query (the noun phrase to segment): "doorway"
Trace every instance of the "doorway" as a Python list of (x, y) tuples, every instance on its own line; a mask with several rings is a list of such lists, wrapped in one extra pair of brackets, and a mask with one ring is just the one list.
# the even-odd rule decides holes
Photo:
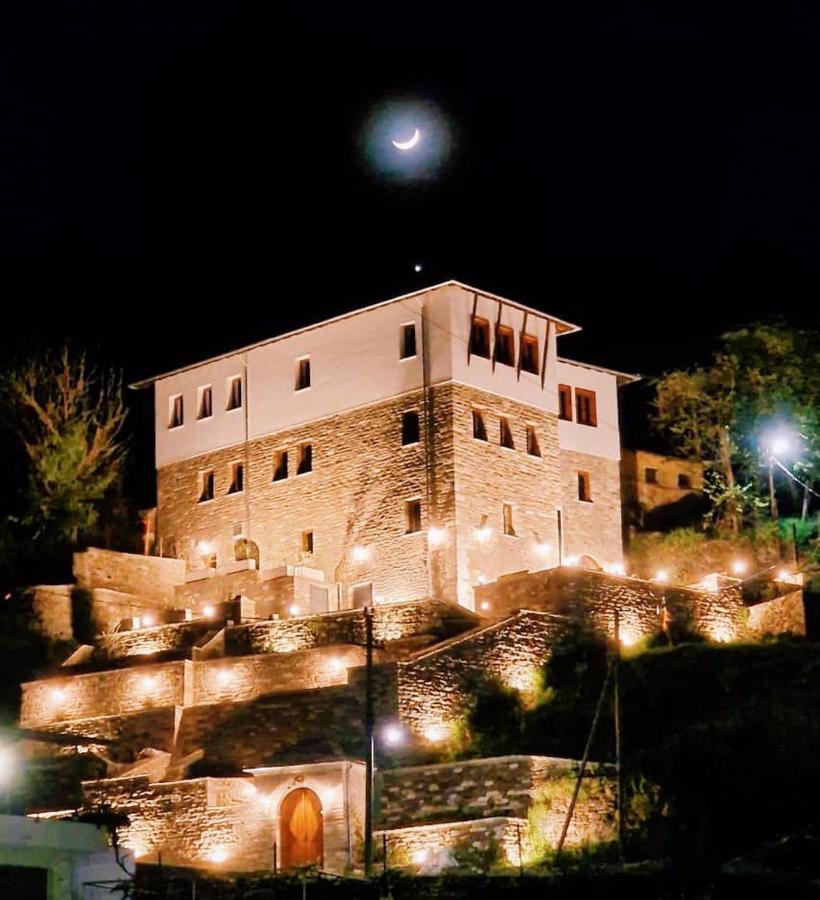
[(316, 793), (307, 788), (298, 788), (289, 793), (282, 802), (280, 810), (281, 858), (282, 869), (313, 865), (321, 868), (323, 864), (323, 820), (321, 803)]

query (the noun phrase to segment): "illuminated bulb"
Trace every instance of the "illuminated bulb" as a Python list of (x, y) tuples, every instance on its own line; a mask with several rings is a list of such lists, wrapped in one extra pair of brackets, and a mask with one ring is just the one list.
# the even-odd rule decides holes
[(288, 611), (290, 615), (295, 617), (300, 615), (301, 611), (300, 607), (294, 604), (289, 607)]
[(628, 647), (634, 645), (637, 641), (638, 637), (636, 633), (629, 629), (624, 629), (620, 631), (619, 637), (621, 645)]
[(780, 437), (773, 440), (771, 444), (771, 452), (775, 455), (783, 455), (789, 450), (789, 443), (787, 439)]
[(669, 579), (669, 574), (667, 570), (662, 569), (655, 572), (654, 580), (660, 582), (667, 582)]
[(569, 555), (564, 558), (564, 565), (571, 567), (577, 566), (580, 561), (578, 555)]
[(423, 864), (427, 860), (428, 856), (428, 850), (424, 849), (420, 849), (413, 852), (412, 858), (414, 863), (418, 865)]
[(492, 529), (488, 526), (483, 526), (474, 530), (474, 538), (480, 543), (486, 543), (490, 538), (492, 534)]
[(790, 574), (787, 569), (782, 569), (778, 571), (777, 576), (778, 580), (786, 581), (790, 578)]
[(615, 564), (610, 564), (604, 567), (606, 572), (610, 574), (617, 575), (621, 576), (625, 574), (625, 568), (622, 564), (614, 563)]
[(153, 690), (156, 686), (156, 677), (152, 676), (143, 676), (139, 682), (140, 687), (143, 692), (149, 692)]
[(536, 543), (534, 548), (537, 555), (542, 558), (545, 558), (549, 556), (551, 551), (551, 544), (544, 542)]
[(210, 852), (208, 856), (209, 861), (213, 863), (220, 864), (226, 861), (229, 855), (227, 849), (223, 847), (217, 847)]
[(142, 627), (152, 627), (155, 623), (155, 619), (153, 615), (149, 613), (142, 616)]
[(448, 737), (448, 730), (446, 726), (442, 724), (435, 724), (427, 727), (423, 733), (426, 740), (433, 743), (441, 742)]
[(417, 263), (414, 266), (414, 271), (419, 274), (422, 270), (422, 268), (421, 264)]
[(218, 671), (216, 678), (218, 685), (222, 686), (226, 686), (230, 684), (233, 680), (233, 672), (227, 669), (222, 669)]
[(216, 613), (215, 607), (211, 605), (206, 605), (202, 610), (202, 614), (205, 618), (209, 618), (209, 619), (214, 617)]
[(397, 746), (403, 743), (404, 737), (403, 729), (396, 725), (388, 725), (383, 732), (383, 736), (385, 743), (389, 746)]
[(491, 606), (490, 602), (486, 600), (485, 600), (480, 603), (480, 609), (485, 612), (490, 610)]
[(63, 688), (53, 688), (49, 693), (50, 700), (55, 704), (60, 704), (65, 700), (66, 694), (66, 690)]
[(214, 547), (213, 542), (204, 540), (197, 543), (196, 548), (199, 554), (204, 556), (209, 555), (213, 553)]
[(737, 575), (741, 575), (745, 573), (748, 569), (748, 565), (745, 560), (737, 559), (732, 562), (731, 566), (731, 570), (733, 574)]
[(446, 541), (446, 532), (444, 528), (434, 526), (428, 529), (428, 541), (431, 546), (440, 546)]
[(369, 551), (367, 547), (361, 545), (357, 545), (352, 548), (351, 554), (353, 561), (360, 563), (366, 561), (369, 556)]
[(347, 668), (343, 659), (339, 657), (335, 657), (329, 660), (329, 665), (330, 669), (335, 673), (339, 673), (343, 672)]

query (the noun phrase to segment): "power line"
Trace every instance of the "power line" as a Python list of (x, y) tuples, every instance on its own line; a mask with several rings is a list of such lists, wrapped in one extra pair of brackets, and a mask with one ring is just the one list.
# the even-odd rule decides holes
[(796, 476), (775, 457), (772, 457), (773, 462), (786, 474), (795, 482), (811, 494), (816, 497), (820, 498), (820, 494), (811, 487)]

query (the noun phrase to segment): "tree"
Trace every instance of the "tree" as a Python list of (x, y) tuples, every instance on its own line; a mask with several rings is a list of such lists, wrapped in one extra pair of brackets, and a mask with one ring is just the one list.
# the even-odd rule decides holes
[(119, 376), (90, 367), (84, 354), (74, 356), (65, 348), (59, 352), (33, 358), (6, 373), (2, 379), (2, 410), (10, 435), (17, 439), (23, 452), (24, 475), (17, 488), (19, 513), (10, 524), (42, 552), (50, 552), (63, 546), (72, 548), (92, 534), (97, 524), (102, 504), (109, 499), (120, 481), (126, 457), (126, 449), (122, 436), (126, 415)]

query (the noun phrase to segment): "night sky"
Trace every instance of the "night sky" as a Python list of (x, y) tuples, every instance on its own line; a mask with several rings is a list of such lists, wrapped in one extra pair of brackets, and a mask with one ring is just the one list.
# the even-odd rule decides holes
[[(625, 13), (530, 20), (499, 6), (493, 19), (468, 6), (461, 15), (405, 4), (350, 12), (346, 3), (286, 13), (271, 3), (245, 8), (135, 4), (66, 4), (3, 29), (5, 75), (0, 90), (0, 247), (5, 318), (0, 340), (3, 355), (71, 340), (136, 379), (453, 276), (583, 325), (584, 333), (563, 340), (561, 353), (647, 375), (705, 354), (725, 328), (773, 315), (816, 320), (820, 189), (820, 113), (817, 27), (808, 17), (666, 20), (637, 7)], [(375, 106), (401, 99), (434, 104), (452, 131), (448, 165), (426, 181), (384, 178), (370, 164), (362, 148), (362, 131)]]

